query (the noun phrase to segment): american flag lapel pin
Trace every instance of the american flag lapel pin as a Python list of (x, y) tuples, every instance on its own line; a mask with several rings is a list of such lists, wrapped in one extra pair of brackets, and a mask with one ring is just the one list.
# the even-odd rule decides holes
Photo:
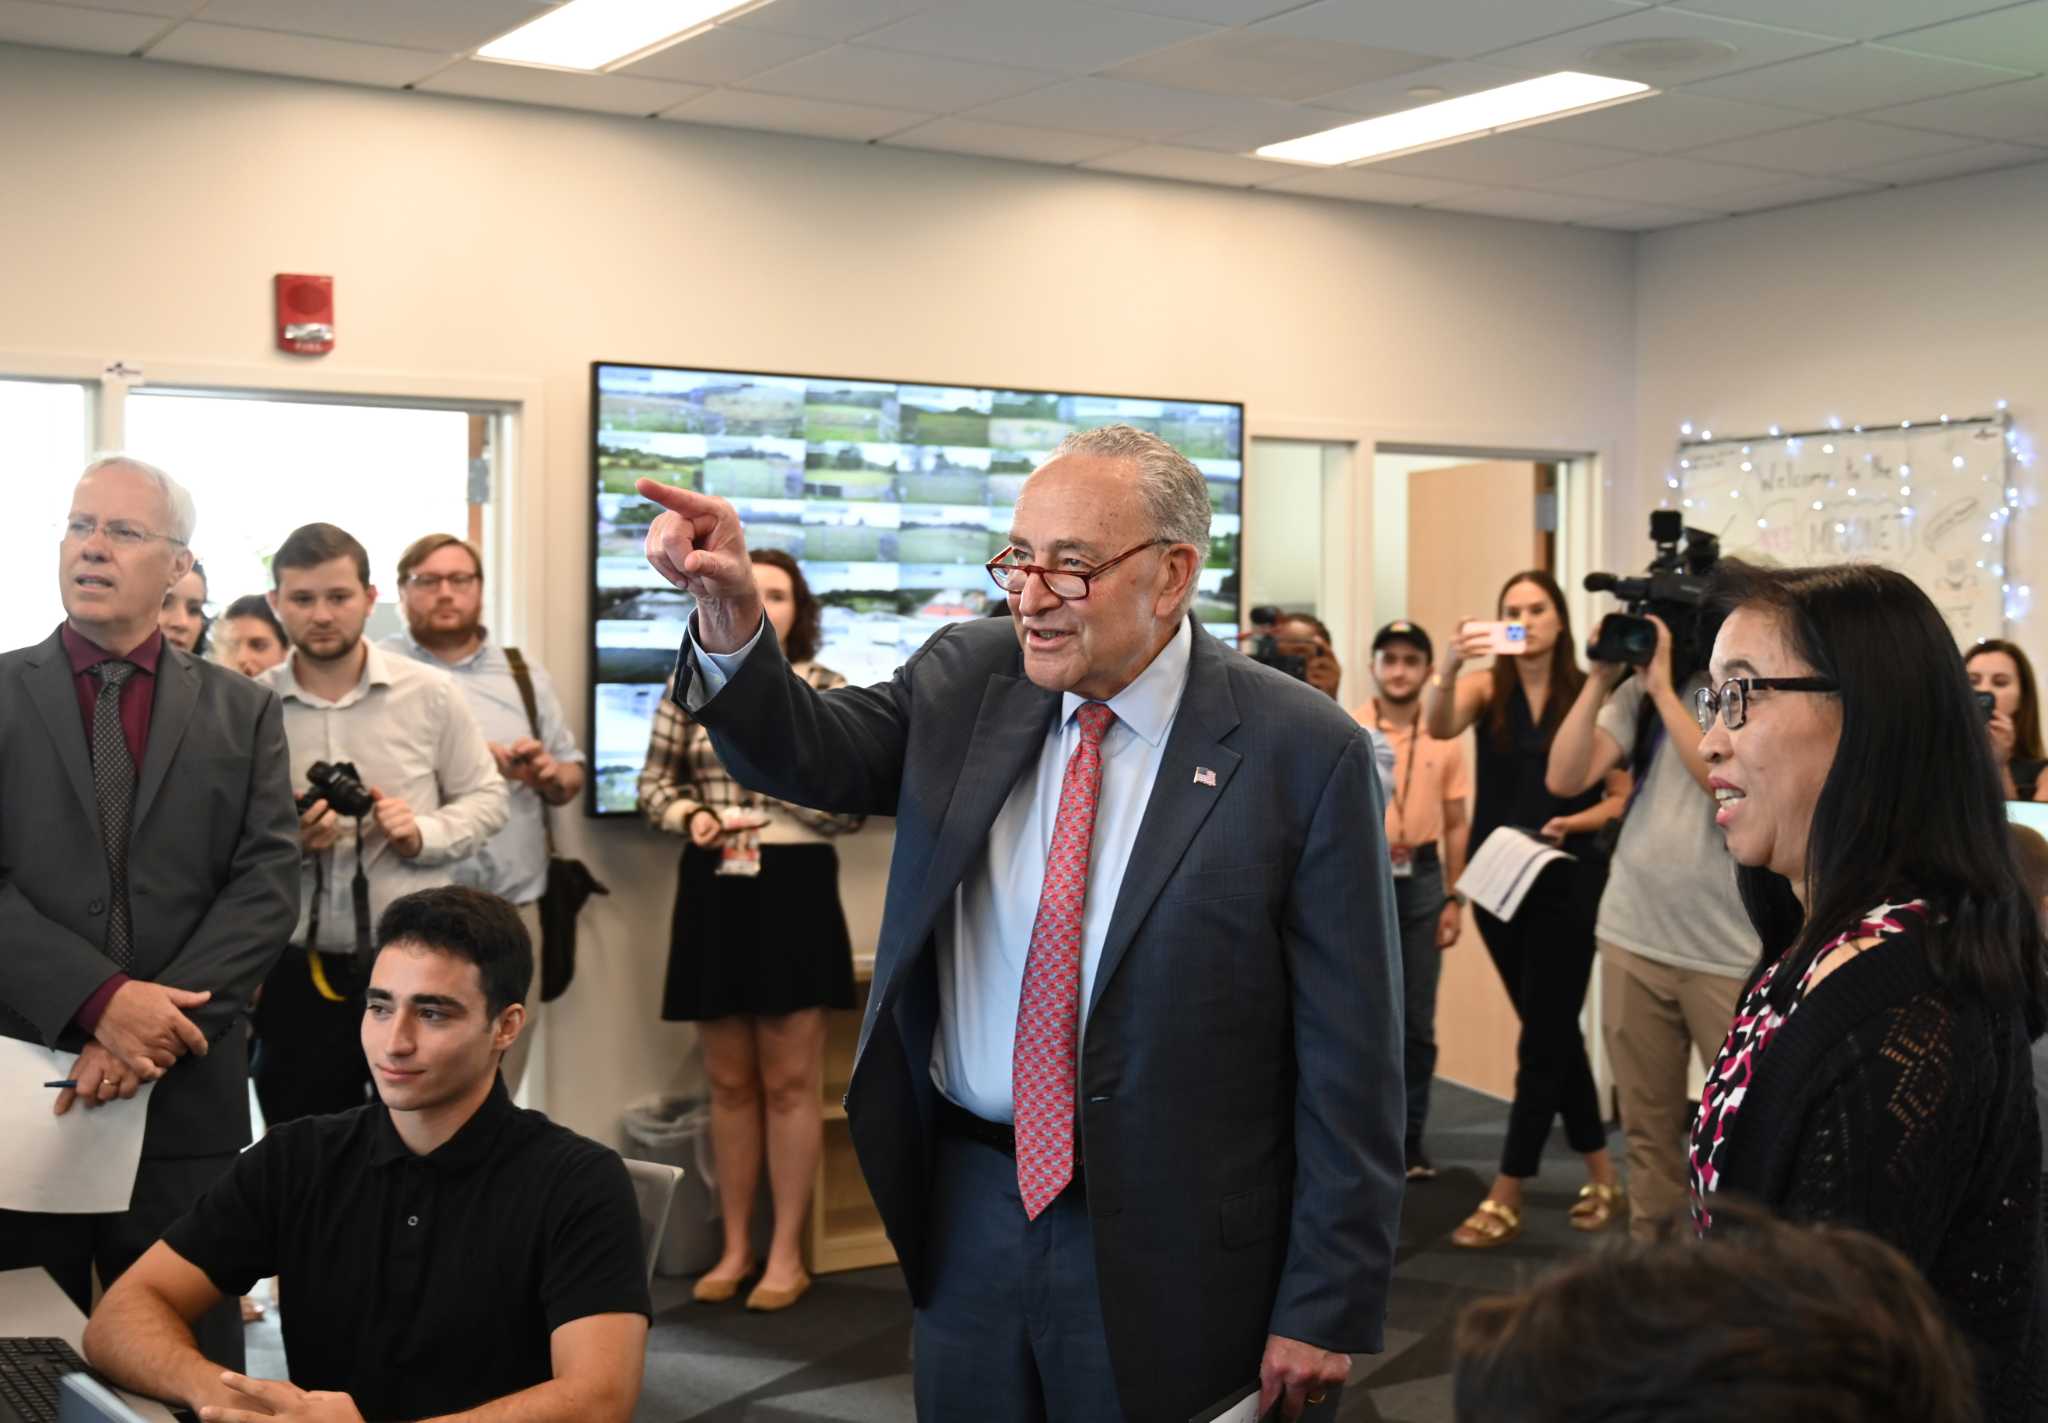
[(1216, 772), (1210, 768), (1198, 766), (1194, 772), (1193, 780), (1195, 784), (1211, 788), (1215, 788), (1217, 784)]

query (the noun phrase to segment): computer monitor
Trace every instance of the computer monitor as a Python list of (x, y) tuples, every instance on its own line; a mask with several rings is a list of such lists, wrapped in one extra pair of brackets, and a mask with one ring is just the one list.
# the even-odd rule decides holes
[(60, 1381), (58, 1423), (148, 1423), (143, 1415), (123, 1402), (113, 1391), (86, 1374), (77, 1373), (66, 1376)]
[(2048, 838), (2048, 804), (2024, 801), (2007, 801), (2008, 818), (2012, 823), (2026, 826)]

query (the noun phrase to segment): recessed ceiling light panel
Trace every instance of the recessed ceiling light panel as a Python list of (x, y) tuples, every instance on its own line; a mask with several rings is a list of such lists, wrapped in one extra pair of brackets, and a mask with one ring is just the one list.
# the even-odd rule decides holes
[(477, 59), (582, 72), (599, 72), (617, 68), (696, 35), (718, 22), (760, 7), (765, 0), (616, 0), (568, 0), (476, 50)]

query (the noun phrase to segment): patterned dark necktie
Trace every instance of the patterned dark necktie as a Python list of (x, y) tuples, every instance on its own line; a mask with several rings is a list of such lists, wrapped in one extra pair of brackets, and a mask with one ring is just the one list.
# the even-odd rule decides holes
[(111, 961), (124, 970), (132, 965), (133, 949), (127, 875), (127, 846), (137, 773), (121, 721), (120, 696), (122, 685), (137, 669), (133, 663), (110, 658), (89, 669), (101, 681), (93, 713), (92, 757), (95, 794), (106, 854), (110, 886), (106, 951)]

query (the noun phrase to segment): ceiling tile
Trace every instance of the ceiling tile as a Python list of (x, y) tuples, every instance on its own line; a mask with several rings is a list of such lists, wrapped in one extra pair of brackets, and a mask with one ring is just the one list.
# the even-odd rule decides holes
[(2048, 71), (2048, 0), (2035, 2), (1888, 37), (1887, 46), (1919, 53), (2037, 71)]
[(1509, 189), (1491, 189), (1441, 200), (1424, 205), (1430, 209), (1455, 211), (1508, 218), (1563, 223), (1586, 222), (1596, 217), (1613, 215), (1627, 210), (1631, 205), (1604, 199)]
[(1264, 145), (1299, 137), (1355, 122), (1353, 116), (1325, 109), (1270, 102), (1263, 113), (1245, 115), (1231, 122), (1175, 135), (1176, 144), (1225, 152), (1247, 154)]
[(1195, 22), (1059, 0), (1034, 0), (1027, 6), (1008, 0), (963, 0), (943, 8), (928, 10), (861, 37), (863, 46), (1053, 71), (1073, 75), (1091, 74), (1160, 49), (1215, 32), (1209, 27)]
[(1535, 71), (1465, 62), (1454, 62), (1313, 97), (1315, 105), (1359, 116), (1375, 116), (1502, 86), (1532, 77)]
[(1355, 0), (1320, 0), (1259, 23), (1255, 30), (1316, 39), (1338, 40), (1455, 58), (1469, 58), (1578, 27), (1612, 19), (1641, 7), (1623, 0), (1453, 0), (1431, 0), (1427, 3), (1362, 4)]
[(584, 74), (465, 59), (418, 85), (421, 91), (622, 114), (645, 115), (662, 111), (703, 92), (698, 86), (609, 75)]
[(1542, 126), (1542, 135), (1562, 141), (1588, 143), (1647, 153), (1663, 153), (1731, 140), (1811, 122), (1813, 116), (1796, 111), (1733, 102), (1676, 91), (1550, 122)]
[(1545, 180), (1635, 161), (1627, 152), (1557, 142), (1517, 132), (1458, 143), (1370, 165), (1386, 172), (1469, 183), (1514, 186), (1550, 185)]
[(844, 41), (885, 26), (911, 14), (933, 7), (939, 0), (775, 0), (729, 22), (733, 25), (838, 41)]
[(1861, 113), (1885, 105), (1904, 103), (1987, 87), (2024, 76), (2015, 71), (1914, 54), (1872, 45), (1858, 45), (1717, 79), (1694, 86), (1694, 90), (1707, 95), (1835, 115)]
[(1436, 66), (1441, 62), (1435, 57), (1333, 41), (1318, 41), (1238, 29), (1221, 31), (1143, 56), (1104, 72), (1105, 76), (1178, 88), (1274, 100), (1299, 100)]
[(1144, 145), (1084, 163), (1083, 168), (1237, 187), (1249, 187), (1271, 180), (1271, 163), (1207, 150), (1160, 145)]
[(1090, 0), (1090, 3), (1109, 4), (1119, 8), (1200, 21), (1218, 25), (1244, 25), (1300, 6), (1304, 0)]
[(1784, 181), (1782, 173), (1750, 167), (1707, 162), (1689, 158), (1667, 156), (1634, 160), (1616, 166), (1541, 182), (1540, 186), (1548, 190), (1638, 203), (1647, 202), (1674, 205), (1710, 205), (1704, 201), (1720, 194)]
[(664, 120), (763, 130), (851, 141), (873, 141), (916, 124), (930, 115), (907, 111), (747, 93), (736, 89), (721, 89), (660, 115)]
[(211, 23), (343, 39), (388, 46), (456, 53), (467, 52), (528, 20), (545, 7), (544, 0), (435, 0), (429, 5), (416, 0), (254, 0), (209, 0), (203, 17)]
[(1716, 208), (1731, 212), (1757, 211), (1807, 202), (1847, 196), (1879, 190), (1880, 184), (1816, 177), (1805, 177), (1797, 179), (1719, 195), (1712, 200)]
[(152, 60), (280, 74), (331, 81), (396, 88), (427, 78), (448, 63), (446, 54), (233, 27), (195, 21), (182, 24), (149, 52)]
[[(1487, 61), (1544, 71), (1579, 70), (1633, 79), (1663, 89), (1825, 50), (1843, 43), (1839, 38), (1670, 10), (1662, 9), (1638, 12), (1528, 44), (1487, 54)], [(1703, 40), (1708, 48), (1699, 60), (1676, 67), (1596, 58), (1595, 52), (1614, 44), (1673, 39)]]
[(1853, 0), (1853, 4), (1840, 0), (1680, 0), (1685, 10), (1858, 39), (1870, 39), (1904, 29), (1988, 9), (2010, 0)]
[(708, 85), (730, 84), (829, 47), (830, 41), (722, 24), (615, 72), (635, 77), (661, 79)]
[(1615, 214), (1587, 219), (1584, 225), (1601, 228), (1636, 231), (1665, 228), (1700, 222), (1723, 216), (1720, 212), (1671, 206), (1644, 206), (1628, 209)]
[(944, 117), (891, 136), (888, 141), (891, 145), (1069, 166), (1131, 147), (1129, 140)]
[(1056, 83), (1057, 76), (1047, 73), (930, 56), (918, 56), (851, 45), (840, 45), (751, 77), (738, 86), (752, 91), (881, 108), (912, 109), (930, 114), (945, 113)]
[(164, 17), (125, 14), (19, 0), (0, 0), (0, 42), (121, 54), (133, 53), (166, 28), (169, 21)]
[(205, 0), (46, 0), (49, 4), (68, 9), (98, 9), (182, 19), (190, 16), (203, 7)]
[(1925, 158), (1885, 164), (1855, 171), (1844, 176), (1875, 182), (1902, 185), (1930, 181), (2000, 168), (2048, 161), (2048, 149), (2014, 144), (1993, 143), (1973, 146)]
[(1255, 100), (1174, 90), (1110, 79), (1079, 79), (985, 105), (970, 112), (971, 117), (990, 121), (1080, 131), (1141, 140), (1164, 141), (1181, 133), (1224, 125), (1261, 121), (1270, 116), (1270, 107)]
[(1687, 156), (1712, 161), (1744, 164), (1808, 175), (1825, 176), (1886, 162), (1918, 158), (1970, 146), (1973, 140), (1854, 119), (1837, 119), (1687, 151)]
[(1439, 180), (1402, 176), (1380, 172), (1377, 167), (1324, 169), (1301, 172), (1295, 165), (1274, 165), (1277, 169), (1293, 169), (1300, 174), (1264, 185), (1270, 191), (1408, 206), (1475, 191), (1472, 185)]
[(1871, 120), (1990, 139), (2048, 143), (2048, 77), (1980, 89), (1972, 92), (1875, 110), (1866, 115)]

